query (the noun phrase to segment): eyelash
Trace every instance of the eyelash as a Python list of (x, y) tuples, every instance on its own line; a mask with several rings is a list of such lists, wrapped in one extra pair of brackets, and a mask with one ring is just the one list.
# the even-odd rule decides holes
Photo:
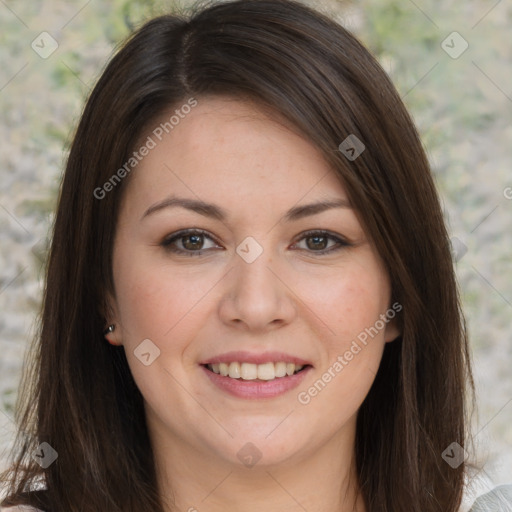
[[(196, 257), (201, 255), (209, 249), (195, 251), (183, 250), (172, 246), (173, 243), (186, 236), (197, 235), (202, 235), (217, 243), (207, 232), (199, 229), (187, 229), (168, 236), (160, 244), (166, 251), (191, 257)], [(351, 246), (351, 244), (342, 238), (334, 235), (327, 231), (323, 230), (311, 230), (301, 234), (301, 238), (298, 239), (296, 243), (308, 238), (319, 237), (324, 237), (335, 241), (338, 245), (338, 247), (333, 247), (319, 251), (309, 251), (316, 255), (322, 255), (340, 250), (343, 248)]]

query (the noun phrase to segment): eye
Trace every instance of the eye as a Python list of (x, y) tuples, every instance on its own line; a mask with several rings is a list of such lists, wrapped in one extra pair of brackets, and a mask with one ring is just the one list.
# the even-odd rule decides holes
[(202, 254), (204, 249), (209, 249), (204, 247), (204, 239), (209, 239), (213, 241), (212, 237), (204, 231), (196, 229), (187, 229), (171, 235), (163, 240), (160, 245), (168, 251), (178, 254), (189, 256), (198, 256)]
[[(310, 251), (318, 255), (334, 252), (343, 248), (352, 245), (344, 239), (329, 232), (322, 230), (318, 230), (316, 231), (310, 231), (303, 233), (301, 239), (300, 237), (299, 242), (306, 241), (306, 250)], [(329, 247), (329, 241), (334, 242), (334, 244)]]
[[(212, 247), (204, 247), (206, 238), (216, 244), (215, 240), (205, 231), (197, 229), (186, 229), (173, 234), (165, 238), (160, 245), (167, 251), (177, 254), (188, 256), (201, 256), (205, 250), (220, 248), (217, 244)], [(319, 255), (330, 253), (352, 245), (344, 239), (329, 232), (322, 230), (303, 232), (301, 237), (294, 245), (296, 246), (300, 242), (306, 241), (306, 247), (298, 248)]]

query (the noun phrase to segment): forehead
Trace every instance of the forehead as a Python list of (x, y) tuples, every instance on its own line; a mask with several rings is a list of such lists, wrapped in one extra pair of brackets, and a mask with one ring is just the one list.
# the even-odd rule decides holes
[[(254, 104), (234, 99), (216, 98), (198, 99), (197, 105), (186, 114), (173, 118), (174, 124), (168, 123), (176, 110), (164, 113), (155, 120), (140, 140), (144, 142), (151, 138), (155, 145), (141, 161), (131, 177), (132, 184), (128, 187), (146, 202), (156, 201), (166, 194), (177, 194), (224, 203), (235, 204), (239, 200), (242, 205), (258, 200), (270, 204), (282, 203), (283, 208), (291, 203), (309, 199), (327, 197), (347, 198), (339, 179), (327, 163), (318, 149), (279, 119), (266, 113)], [(160, 139), (155, 135), (163, 131)]]

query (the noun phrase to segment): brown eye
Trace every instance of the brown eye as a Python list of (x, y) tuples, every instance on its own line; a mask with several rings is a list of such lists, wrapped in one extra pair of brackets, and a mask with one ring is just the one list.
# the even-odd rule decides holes
[[(338, 236), (336, 236), (325, 231), (311, 231), (303, 234), (302, 238), (298, 241), (306, 241), (306, 250), (314, 253), (320, 255), (332, 252), (351, 245), (350, 243)], [(335, 242), (330, 247), (329, 246), (329, 242)]]
[[(160, 245), (166, 249), (167, 251), (188, 256), (197, 256), (202, 254), (204, 250), (210, 249), (212, 247), (204, 247), (205, 241), (206, 239), (213, 240), (206, 232), (199, 230), (184, 230), (170, 236), (163, 240)], [(214, 247), (218, 247), (216, 244)]]
[[(321, 250), (325, 250), (327, 246), (329, 239), (328, 237), (324, 236), (314, 236), (310, 237), (306, 237), (308, 248), (312, 250), (320, 249)], [(310, 241), (312, 243), (308, 243)]]
[(196, 250), (201, 248), (203, 248), (198, 246), (202, 246), (204, 242), (203, 237), (203, 235), (194, 234), (192, 235), (186, 235), (182, 237), (181, 238), (183, 247), (188, 250)]

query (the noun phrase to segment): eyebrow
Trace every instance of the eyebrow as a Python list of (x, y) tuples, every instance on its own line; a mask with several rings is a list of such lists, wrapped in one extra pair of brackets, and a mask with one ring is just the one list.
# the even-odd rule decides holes
[[(179, 207), (193, 211), (203, 216), (213, 218), (220, 221), (225, 221), (228, 217), (227, 211), (217, 205), (200, 200), (171, 196), (151, 206), (145, 211), (140, 220), (141, 220), (157, 212), (168, 208)], [(333, 199), (331, 200), (322, 200), (314, 203), (296, 206), (288, 210), (284, 216), (284, 221), (296, 221), (305, 217), (315, 215), (330, 209), (337, 208), (353, 208), (347, 199)]]

